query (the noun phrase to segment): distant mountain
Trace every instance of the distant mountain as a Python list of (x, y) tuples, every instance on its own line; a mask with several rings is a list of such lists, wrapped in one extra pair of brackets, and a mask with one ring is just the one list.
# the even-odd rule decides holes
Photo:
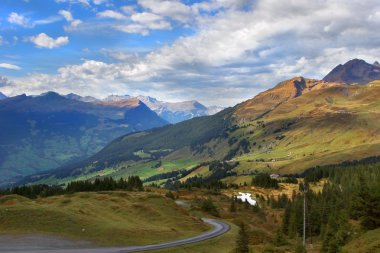
[(167, 121), (171, 123), (176, 123), (193, 118), (202, 116), (206, 116), (215, 111), (216, 113), (216, 110), (213, 111), (208, 108), (197, 101), (193, 100), (192, 101), (176, 102), (168, 102), (160, 101), (154, 98), (147, 96), (138, 96), (137, 98), (146, 104), (150, 108), (154, 111), (161, 117)]
[(178, 102), (168, 102), (160, 101), (155, 98), (148, 96), (141, 96), (133, 97), (129, 95), (111, 95), (103, 99), (98, 99), (91, 97), (82, 97), (78, 95), (74, 94), (69, 94), (65, 96), (70, 99), (98, 104), (123, 104), (123, 101), (127, 101), (133, 98), (137, 99), (141, 101), (145, 104), (152, 110), (156, 112), (161, 118), (168, 122), (173, 124), (196, 117), (212, 115), (220, 111), (225, 108), (216, 106), (207, 107), (198, 102), (194, 100), (190, 101)]
[(363, 60), (357, 59), (353, 59), (342, 65), (341, 64), (335, 67), (327, 76), (323, 78), (324, 81), (331, 82), (338, 82), (350, 84), (352, 83), (365, 84), (375, 80), (380, 80), (380, 65), (377, 61), (373, 64), (368, 63)]
[(38, 96), (30, 96), (22, 95), (0, 100), (0, 171), (1, 175), (0, 183), (16, 176), (22, 176), (54, 168), (74, 160), (83, 159), (97, 152), (109, 142), (119, 136), (136, 131), (141, 131), (162, 126), (168, 124), (145, 105), (136, 99), (125, 100), (121, 105), (104, 102), (98, 104), (79, 101), (77, 96), (70, 94), (71, 99), (53, 92), (49, 92)]
[(133, 97), (130, 96), (128, 95), (111, 95), (102, 100), (108, 102), (124, 100), (127, 100)]
[(223, 110), (224, 108), (225, 110), (225, 107), (217, 106), (209, 106), (207, 109), (207, 114), (209, 115), (213, 115)]
[(71, 93), (64, 96), (65, 97), (69, 99), (74, 100), (85, 102), (87, 102), (94, 103), (100, 101), (99, 99), (89, 96), (87, 96), (83, 97), (73, 93)]
[(7, 98), (7, 96), (0, 92), (0, 100)]

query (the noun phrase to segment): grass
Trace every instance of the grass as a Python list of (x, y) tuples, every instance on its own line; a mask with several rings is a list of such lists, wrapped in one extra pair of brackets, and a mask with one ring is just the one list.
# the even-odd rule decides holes
[[(380, 132), (378, 126), (380, 122), (380, 103), (376, 98), (380, 93), (379, 86), (374, 87), (360, 86), (353, 86), (346, 89), (333, 88), (311, 92), (282, 104), (259, 120), (244, 123), (246, 127), (238, 130), (234, 135), (239, 138), (248, 138), (251, 143), (257, 143), (251, 149), (250, 153), (238, 155), (235, 159), (241, 163), (238, 169), (242, 171), (251, 171), (256, 169), (262, 171), (276, 171), (280, 173), (294, 173), (313, 166), (337, 163), (346, 160), (358, 159), (379, 154), (380, 143), (379, 138)], [(288, 127), (283, 127), (290, 121), (294, 123)], [(283, 139), (276, 139), (279, 135), (283, 135)], [(258, 124), (262, 120), (265, 124)]]
[(235, 243), (236, 238), (238, 231), (238, 227), (232, 223), (228, 223), (231, 225), (231, 230), (225, 234), (219, 237), (202, 242), (193, 244), (186, 245), (178, 247), (158, 250), (148, 251), (146, 252), (155, 253), (195, 253), (193, 252), (202, 253), (208, 253), (212, 252), (225, 253), (230, 253), (234, 252), (233, 250)]
[(30, 200), (16, 195), (0, 197), (0, 233), (4, 234), (35, 233), (44, 233), (63, 236), (72, 239), (88, 240), (98, 245), (139, 245), (156, 243), (188, 237), (200, 234), (209, 228), (198, 219), (194, 217), (171, 200), (154, 193), (103, 192), (97, 193), (83, 193)]
[(380, 229), (370, 231), (366, 232), (353, 240), (343, 247), (343, 252), (346, 253), (373, 253), (380, 252)]

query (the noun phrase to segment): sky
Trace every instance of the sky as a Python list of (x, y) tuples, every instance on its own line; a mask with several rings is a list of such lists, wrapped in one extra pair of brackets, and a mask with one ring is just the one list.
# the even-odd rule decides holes
[(101, 98), (112, 94), (147, 95), (167, 101), (197, 100), (207, 105), (231, 106), (247, 99), (283, 80), (298, 76), (321, 79), (335, 66), (354, 58), (359, 58), (371, 63), (380, 58), (380, 5), (377, 0), (203, 0), (8, 0), (0, 0), (0, 91), (9, 96), (21, 94), (35, 95), (48, 91), (55, 91), (61, 94), (73, 93)]

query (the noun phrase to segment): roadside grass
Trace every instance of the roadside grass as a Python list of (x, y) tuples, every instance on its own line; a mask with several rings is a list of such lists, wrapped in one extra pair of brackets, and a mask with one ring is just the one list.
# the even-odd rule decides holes
[(136, 192), (131, 193), (121, 192), (100, 192), (96, 193), (81, 193), (30, 200), (16, 195), (0, 197), (0, 234), (8, 234), (43, 233), (62, 236), (72, 239), (88, 240), (97, 245), (119, 245), (119, 246), (152, 244), (184, 238), (197, 235), (209, 229), (205, 224), (174, 203), (174, 201), (154, 193)]
[(376, 230), (369, 231), (364, 233), (358, 237), (354, 239), (346, 245), (343, 247), (343, 251), (341, 252), (348, 253), (373, 253), (380, 252), (380, 229), (376, 229)]
[(212, 252), (223, 253), (230, 253), (234, 252), (235, 243), (238, 232), (238, 227), (232, 223), (228, 222), (231, 227), (230, 231), (223, 235), (218, 237), (198, 243), (190, 244), (182, 246), (171, 248), (163, 249), (159, 250), (147, 251), (145, 252), (156, 253), (195, 253), (193, 252), (200, 253), (208, 253)]

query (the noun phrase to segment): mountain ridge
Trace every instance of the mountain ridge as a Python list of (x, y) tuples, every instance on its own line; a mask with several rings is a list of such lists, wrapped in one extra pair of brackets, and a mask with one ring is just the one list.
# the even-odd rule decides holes
[(365, 84), (375, 80), (380, 80), (380, 67), (379, 63), (375, 60), (374, 64), (370, 64), (363, 60), (359, 59), (352, 59), (344, 64), (340, 64), (328, 73), (323, 79), (324, 81), (333, 82), (338, 82), (350, 84), (355, 83), (361, 84)]

